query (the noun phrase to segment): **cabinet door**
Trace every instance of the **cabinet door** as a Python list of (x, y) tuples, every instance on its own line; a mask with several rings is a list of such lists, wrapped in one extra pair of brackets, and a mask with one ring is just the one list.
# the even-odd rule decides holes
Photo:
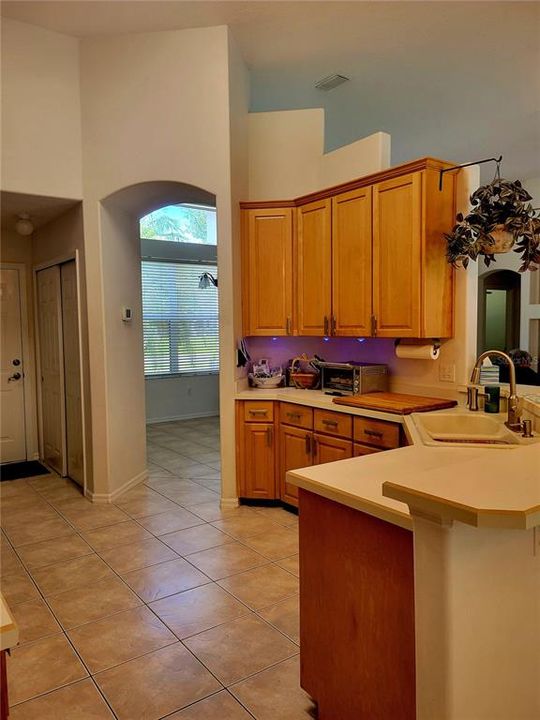
[(318, 465), (350, 458), (353, 457), (353, 445), (352, 441), (343, 440), (338, 438), (327, 436), (317, 433), (313, 436), (314, 447), (313, 445), (313, 464)]
[(301, 336), (317, 336), (328, 335), (330, 331), (331, 301), (331, 200), (324, 200), (298, 207), (297, 252), (297, 279), (296, 283), (297, 301), (297, 334)]
[(376, 319), (376, 335), (383, 337), (419, 337), (421, 332), (420, 313), (421, 294), (422, 196), (422, 172), (417, 172), (377, 184), (373, 189), (373, 312)]
[(243, 481), (241, 489), (242, 497), (251, 498), (274, 499), (276, 495), (275, 489), (275, 448), (274, 425), (269, 423), (245, 423), (243, 429), (243, 470), (242, 475)]
[(298, 488), (286, 482), (285, 478), (287, 471), (309, 466), (312, 464), (312, 442), (313, 432), (293, 427), (281, 426), (280, 431), (280, 496), (283, 501), (293, 505), (297, 506), (298, 502)]
[(292, 334), (293, 310), (293, 279), (292, 262), (293, 240), (293, 208), (244, 210), (243, 223), (243, 240), (242, 263), (244, 330), (245, 335), (269, 335), (280, 336)]
[(372, 293), (372, 196), (371, 186), (335, 196), (332, 201), (332, 320), (333, 334), (341, 336), (371, 335)]

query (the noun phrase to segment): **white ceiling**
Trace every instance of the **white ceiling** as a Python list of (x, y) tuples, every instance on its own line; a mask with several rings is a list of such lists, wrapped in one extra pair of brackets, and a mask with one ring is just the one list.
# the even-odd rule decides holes
[(81, 201), (46, 196), (32, 195), (2, 191), (0, 195), (0, 211), (1, 227), (3, 231), (14, 231), (16, 222), (20, 213), (28, 213), (35, 229), (43, 226), (55, 219), (80, 202)]
[[(393, 163), (431, 153), (459, 162), (502, 153), (505, 157), (504, 171), (526, 178), (540, 174), (540, 2), (311, 2), (264, 1), (236, 2), (136, 0), (80, 2), (76, 0), (2, 2), (2, 15), (80, 37), (189, 28), (229, 24), (251, 71), (253, 111), (325, 106), (328, 150), (380, 129), (392, 133)], [(349, 76), (352, 81), (327, 94), (313, 89), (314, 81), (335, 71)]]

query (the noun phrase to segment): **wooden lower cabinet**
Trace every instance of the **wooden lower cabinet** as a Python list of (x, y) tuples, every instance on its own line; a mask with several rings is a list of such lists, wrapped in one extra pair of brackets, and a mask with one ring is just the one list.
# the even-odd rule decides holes
[(318, 720), (415, 720), (415, 647), (413, 533), (407, 530), (301, 489), (299, 493), (300, 572), (300, 637), (301, 685), (318, 704)]
[(280, 487), (279, 487), (281, 500), (296, 507), (298, 503), (298, 487), (287, 482), (286, 475), (288, 471), (310, 466), (312, 465), (312, 450), (313, 432), (298, 428), (282, 425), (280, 426), (280, 456), (279, 473)]
[(243, 423), (240, 442), (242, 451), (242, 459), (240, 475), (240, 486), (239, 491), (241, 497), (257, 499), (276, 499), (276, 470), (275, 449), (276, 443), (274, 423)]
[(346, 459), (353, 457), (353, 445), (352, 441), (325, 435), (318, 433), (314, 433), (313, 438), (313, 464), (318, 465)]

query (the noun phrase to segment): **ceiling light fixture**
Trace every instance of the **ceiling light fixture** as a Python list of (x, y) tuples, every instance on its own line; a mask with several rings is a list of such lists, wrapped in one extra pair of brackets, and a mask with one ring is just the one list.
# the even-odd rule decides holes
[(33, 223), (30, 221), (30, 217), (28, 213), (20, 213), (17, 220), (15, 224), (15, 231), (22, 236), (28, 236), (32, 234), (34, 229)]
[(329, 91), (350, 80), (351, 79), (347, 77), (339, 74), (333, 74), (328, 76), (321, 79), (315, 83), (315, 87), (320, 90), (325, 91)]

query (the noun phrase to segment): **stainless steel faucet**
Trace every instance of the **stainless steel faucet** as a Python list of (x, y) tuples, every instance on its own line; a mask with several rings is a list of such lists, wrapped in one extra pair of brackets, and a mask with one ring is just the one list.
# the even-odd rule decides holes
[(510, 394), (507, 400), (507, 420), (504, 425), (515, 432), (521, 431), (522, 425), (518, 412), (519, 399), (516, 390), (516, 376), (514, 363), (508, 354), (499, 350), (487, 350), (478, 357), (472, 371), (469, 385), (467, 389), (468, 393), (468, 403), (471, 410), (478, 409), (476, 404), (477, 390), (474, 386), (480, 385), (480, 373), (483, 362), (486, 358), (493, 356), (498, 356), (505, 360), (509, 367), (509, 374)]

